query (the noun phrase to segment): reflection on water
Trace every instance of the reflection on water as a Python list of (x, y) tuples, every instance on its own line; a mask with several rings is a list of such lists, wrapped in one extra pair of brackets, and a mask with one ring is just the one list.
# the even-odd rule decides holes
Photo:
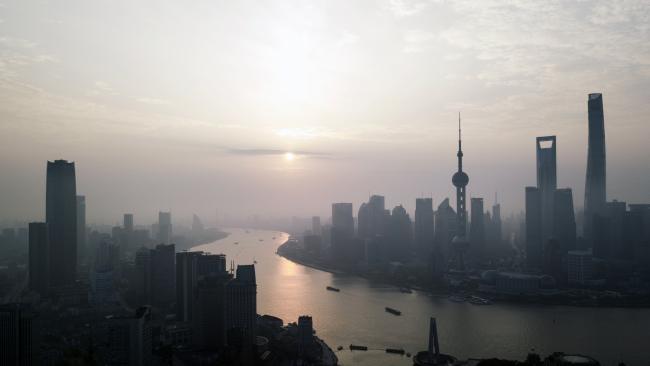
[[(334, 349), (340, 345), (347, 347), (350, 343), (364, 345), (372, 349), (402, 348), (411, 353), (426, 349), (426, 338), (428, 334), (428, 317), (437, 316), (441, 350), (461, 358), (474, 357), (502, 357), (521, 359), (533, 348), (543, 354), (559, 351), (589, 354), (604, 364), (616, 364), (622, 360), (629, 365), (647, 365), (650, 358), (650, 351), (645, 345), (650, 338), (650, 309), (604, 309), (504, 304), (477, 306), (466, 303), (455, 303), (416, 291), (411, 294), (401, 293), (398, 288), (372, 282), (353, 276), (333, 274), (298, 265), (275, 254), (276, 247), (288, 239), (288, 234), (279, 232), (235, 229), (226, 229), (231, 233), (230, 237), (192, 249), (225, 254), (237, 264), (250, 264), (257, 259), (256, 270), (258, 285), (258, 313), (278, 316), (286, 322), (297, 321), (298, 316), (306, 314), (314, 316), (314, 325), (319, 335)], [(388, 355), (379, 351), (361, 352), (339, 351), (338, 356), (342, 365), (412, 365), (406, 356)], [(403, 316), (395, 316), (385, 312), (386, 305), (400, 310)], [(341, 288), (340, 292), (327, 291), (326, 286)]]

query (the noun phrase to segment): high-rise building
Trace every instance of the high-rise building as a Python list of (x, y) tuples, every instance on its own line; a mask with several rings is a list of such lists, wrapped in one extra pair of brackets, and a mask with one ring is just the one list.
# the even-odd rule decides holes
[(332, 206), (332, 227), (351, 237), (354, 235), (354, 227), (353, 210), (352, 203), (333, 203)]
[(195, 347), (200, 350), (216, 350), (226, 346), (228, 325), (226, 318), (227, 314), (226, 305), (226, 286), (233, 276), (229, 273), (225, 272), (222, 274), (215, 274), (206, 276), (200, 279), (197, 285), (195, 306), (192, 324), (192, 342)]
[(313, 332), (313, 321), (311, 316), (304, 315), (299, 317), (298, 322), (298, 342), (299, 354), (304, 355), (308, 348), (312, 344), (314, 339)]
[(125, 213), (123, 216), (123, 227), (125, 231), (129, 232), (133, 232), (134, 230), (134, 218), (133, 214), (129, 213)]
[(82, 260), (84, 260), (87, 254), (87, 239), (86, 216), (86, 203), (85, 196), (79, 195), (76, 198), (77, 234), (77, 259), (80, 264)]
[(542, 241), (544, 242), (553, 237), (553, 206), (555, 190), (557, 189), (557, 175), (556, 152), (556, 136), (543, 136), (536, 138), (536, 154), (537, 176), (537, 187), (539, 191), (541, 202), (541, 229)]
[(106, 345), (107, 349), (106, 356), (108, 365), (127, 365), (144, 366), (152, 364), (152, 345), (151, 308), (146, 305), (137, 309), (134, 315), (126, 316), (116, 316), (109, 318), (107, 326)]
[(542, 264), (543, 247), (542, 230), (542, 221), (541, 217), (542, 213), (541, 204), (541, 198), (540, 189), (536, 187), (525, 187), (525, 201), (526, 253), (526, 263), (529, 269), (540, 269)]
[(152, 265), (151, 250), (144, 247), (142, 247), (135, 253), (134, 286), (135, 302), (140, 305), (151, 304), (152, 300), (152, 282), (151, 275), (152, 271), (151, 267)]
[(487, 233), (487, 240), (488, 244), (487, 247), (491, 250), (500, 249), (502, 241), (502, 229), (501, 210), (501, 206), (497, 201), (495, 196), (495, 203), (492, 207), (492, 211), (490, 227)]
[(176, 306), (177, 320), (188, 322), (192, 321), (194, 308), (195, 292), (199, 277), (198, 268), (198, 260), (203, 252), (180, 252), (176, 254)]
[(61, 286), (73, 284), (76, 278), (77, 262), (77, 207), (75, 169), (74, 163), (63, 160), (57, 160), (53, 162), (47, 161), (46, 206), (46, 221), (48, 225), (50, 248), (50, 283), (54, 286)]
[(47, 294), (50, 282), (50, 252), (47, 223), (34, 222), (29, 224), (29, 288), (33, 291), (35, 291), (42, 295)]
[(321, 236), (321, 225), (320, 216), (313, 216), (312, 219), (312, 234), (314, 235)]
[(584, 205), (585, 211), (584, 236), (589, 244), (593, 239), (593, 234), (592, 230), (594, 222), (594, 215), (598, 214), (603, 215), (606, 209), (606, 159), (605, 136), (603, 104), (602, 94), (598, 93), (593, 93), (588, 95), (588, 150), (585, 189), (585, 196)]
[(346, 260), (345, 256), (346, 252), (351, 244), (352, 238), (354, 234), (354, 220), (352, 214), (352, 203), (333, 203), (332, 208), (331, 247), (330, 245), (331, 256), (334, 261), (339, 264)]
[(584, 284), (593, 278), (593, 258), (591, 250), (576, 250), (574, 251), (568, 251), (567, 262), (568, 282), (571, 284)]
[(389, 260), (394, 261), (402, 261), (408, 258), (413, 249), (412, 244), (412, 223), (410, 217), (402, 205), (398, 205), (393, 209), (391, 214), (387, 233), (388, 245), (387, 252)]
[(456, 234), (457, 224), (457, 215), (449, 203), (449, 198), (445, 198), (439, 205), (435, 213), (435, 225), (434, 238), (435, 248), (434, 252), (439, 254), (438, 262), (444, 266), (449, 259), (451, 259), (451, 249), (450, 245)]
[(151, 277), (152, 303), (157, 306), (164, 307), (169, 305), (174, 302), (176, 294), (175, 271), (175, 248), (174, 244), (164, 245), (166, 244), (159, 244), (151, 252)]
[(254, 265), (238, 265), (235, 279), (229, 281), (226, 287), (226, 305), (227, 313), (226, 320), (229, 328), (227, 329), (237, 331), (242, 337), (243, 344), (250, 345), (254, 344), (256, 333), (257, 307), (256, 306), (256, 282), (255, 269)]
[(202, 253), (198, 258), (198, 276), (217, 275), (221, 275), (226, 273), (226, 258), (224, 254), (216, 254), (204, 253), (200, 252)]
[(160, 244), (170, 244), (172, 239), (172, 227), (171, 212), (159, 212), (158, 231), (158, 240)]
[(471, 198), (471, 216), (469, 240), (471, 244), (471, 251), (475, 260), (481, 261), (485, 253), (486, 232), (485, 227), (485, 216), (484, 211), (483, 198)]
[(433, 249), (434, 229), (434, 219), (433, 202), (432, 198), (417, 198), (416, 202), (414, 230), (414, 238), (416, 250), (420, 255), (427, 257), (431, 254)]
[(569, 187), (564, 189), (557, 189), (554, 194), (554, 221), (553, 225), (554, 229), (554, 237), (558, 242), (563, 257), (565, 257), (568, 251), (576, 250), (576, 222), (573, 202), (572, 191)]
[(40, 364), (38, 356), (39, 345), (37, 333), (34, 324), (36, 313), (32, 311), (27, 304), (10, 303), (0, 305), (0, 365), (15, 366), (32, 365), (36, 365)]

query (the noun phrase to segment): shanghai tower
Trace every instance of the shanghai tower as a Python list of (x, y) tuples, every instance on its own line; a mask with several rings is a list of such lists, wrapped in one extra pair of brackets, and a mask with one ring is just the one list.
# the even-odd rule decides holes
[(602, 94), (598, 93), (593, 93), (588, 95), (588, 151), (586, 175), (584, 208), (585, 208), (584, 236), (590, 244), (592, 238), (592, 231), (594, 215), (603, 213), (606, 201), (606, 161), (605, 138), (603, 105)]
[(64, 160), (57, 160), (53, 162), (48, 161), (47, 166), (46, 191), (46, 220), (49, 230), (50, 252), (50, 282), (52, 286), (64, 286), (74, 283), (76, 278), (77, 258), (77, 216), (75, 167), (74, 162), (68, 162)]

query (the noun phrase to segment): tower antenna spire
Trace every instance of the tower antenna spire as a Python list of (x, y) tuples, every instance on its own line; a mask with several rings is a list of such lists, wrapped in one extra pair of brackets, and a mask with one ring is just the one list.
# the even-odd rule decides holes
[(461, 149), (461, 115), (459, 110), (458, 115), (458, 127), (459, 145), (459, 152)]

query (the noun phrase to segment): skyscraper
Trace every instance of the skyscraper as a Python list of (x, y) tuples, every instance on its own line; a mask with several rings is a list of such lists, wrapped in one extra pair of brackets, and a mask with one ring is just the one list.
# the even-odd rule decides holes
[(387, 216), (385, 206), (385, 197), (378, 195), (371, 195), (367, 203), (362, 204), (359, 210), (358, 217), (358, 231), (357, 235), (361, 238), (372, 238), (378, 235), (383, 235), (387, 222)]
[(553, 209), (554, 195), (557, 188), (556, 146), (556, 136), (544, 136), (536, 138), (537, 187), (539, 191), (541, 202), (541, 228), (542, 242), (545, 242), (553, 236)]
[(134, 229), (134, 218), (133, 214), (127, 213), (126, 212), (123, 216), (123, 224), (124, 230), (128, 232), (132, 232)]
[(130, 316), (116, 316), (109, 319), (106, 326), (107, 330), (106, 344), (107, 352), (106, 351), (107, 364), (114, 365), (125, 365), (144, 366), (152, 364), (152, 345), (151, 308), (148, 306), (144, 306), (137, 309), (134, 315)]
[(471, 249), (474, 259), (480, 261), (483, 257), (485, 253), (485, 243), (486, 239), (485, 220), (483, 198), (471, 198), (471, 213), (470, 232), (469, 236), (471, 245)]
[(525, 223), (526, 231), (525, 235), (526, 239), (526, 263), (528, 268), (535, 269), (541, 268), (542, 262), (543, 247), (541, 219), (542, 212), (541, 207), (541, 198), (540, 189), (536, 187), (525, 187)]
[(354, 233), (354, 222), (352, 214), (352, 203), (333, 203), (332, 208), (331, 247), (330, 245), (331, 257), (338, 264), (340, 264), (346, 260), (345, 255), (348, 249), (351, 244)]
[(84, 259), (87, 254), (87, 248), (86, 239), (87, 235), (86, 228), (86, 205), (85, 196), (79, 195), (76, 196), (77, 218), (77, 247), (78, 261), (80, 262)]
[(244, 344), (253, 345), (256, 335), (256, 320), (257, 316), (256, 297), (256, 284), (255, 269), (254, 265), (238, 265), (236, 272), (236, 278), (228, 283), (226, 287), (227, 313), (226, 319), (228, 325), (228, 329), (233, 329), (240, 332), (243, 337)]
[(31, 310), (27, 304), (10, 303), (0, 305), (0, 365), (14, 366), (31, 365), (36, 365), (40, 364), (38, 357), (39, 344), (38, 343), (38, 335), (34, 328), (34, 321), (36, 314)]
[(565, 257), (569, 251), (576, 250), (576, 224), (572, 192), (571, 188), (566, 188), (562, 189), (557, 189), (554, 194), (554, 233), (554, 237), (558, 242), (562, 257)]
[(414, 239), (417, 252), (421, 255), (430, 255), (433, 249), (434, 227), (434, 215), (432, 198), (417, 198), (416, 201), (415, 217), (414, 232)]
[(49, 261), (50, 252), (47, 223), (34, 222), (29, 224), (29, 288), (33, 291), (35, 291), (42, 295), (46, 294), (49, 288), (50, 272), (50, 259)]
[(350, 236), (354, 236), (354, 227), (353, 210), (352, 203), (333, 203), (332, 206), (332, 227)]
[(605, 139), (604, 118), (602, 94), (598, 93), (593, 93), (588, 95), (588, 150), (585, 189), (585, 196), (584, 205), (585, 211), (584, 236), (590, 244), (593, 238), (592, 228), (595, 214), (603, 215), (605, 213), (606, 199), (606, 158)]
[(394, 261), (402, 261), (407, 259), (412, 251), (412, 223), (408, 214), (402, 205), (399, 205), (393, 208), (389, 223), (388, 232), (387, 230), (388, 245), (387, 252), (389, 260)]
[(198, 257), (203, 253), (199, 252), (181, 252), (176, 254), (176, 304), (177, 320), (191, 322), (194, 309), (195, 290), (198, 282)]
[(176, 295), (175, 270), (175, 248), (174, 244), (166, 245), (158, 244), (155, 249), (151, 251), (151, 277), (152, 299), (153, 304), (157, 306), (164, 307), (173, 303)]
[(50, 246), (50, 283), (54, 286), (73, 284), (76, 278), (77, 260), (77, 209), (75, 167), (74, 163), (63, 160), (57, 160), (53, 162), (48, 161), (47, 166), (46, 201), (46, 221), (48, 225)]
[(172, 239), (172, 227), (171, 212), (159, 212), (158, 233), (158, 240), (160, 244), (170, 244)]

